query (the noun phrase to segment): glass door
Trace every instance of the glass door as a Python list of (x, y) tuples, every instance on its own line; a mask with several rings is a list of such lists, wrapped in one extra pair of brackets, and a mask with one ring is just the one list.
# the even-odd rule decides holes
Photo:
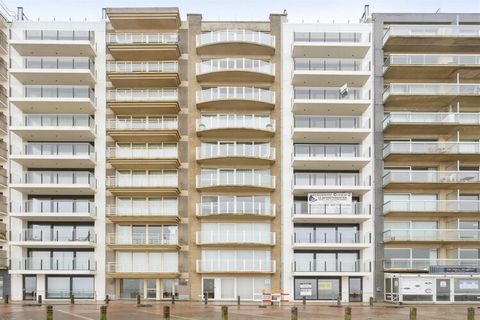
[(156, 291), (157, 285), (156, 287), (157, 280), (155, 279), (150, 279), (146, 280), (146, 298), (149, 299), (156, 299), (156, 295), (157, 289)]
[(362, 302), (362, 278), (358, 278), (350, 277), (349, 280), (349, 301), (352, 302)]
[(203, 292), (204, 296), (207, 295), (208, 299), (215, 299), (215, 280), (211, 278), (206, 278), (204, 279), (203, 280)]
[(36, 300), (37, 283), (37, 279), (36, 276), (24, 276), (23, 283), (23, 300)]
[(226, 299), (233, 300), (235, 297), (235, 280), (231, 278), (223, 278), (221, 279), (220, 280), (220, 295), (221, 299)]

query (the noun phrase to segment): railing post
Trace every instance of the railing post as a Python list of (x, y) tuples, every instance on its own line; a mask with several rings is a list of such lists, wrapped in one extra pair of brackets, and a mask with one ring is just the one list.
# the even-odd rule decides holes
[(107, 320), (107, 306), (103, 305), (100, 308), (100, 320)]
[(48, 305), (46, 311), (46, 320), (53, 320), (53, 307), (52, 305)]
[(108, 305), (110, 300), (108, 293), (105, 298), (105, 304)]
[(303, 306), (306, 306), (306, 296), (303, 296), (302, 298), (302, 302)]
[(174, 305), (175, 303), (175, 296), (172, 294), (171, 300), (171, 304)]
[(137, 305), (140, 305), (141, 303), (141, 299), (140, 294), (137, 294), (136, 299)]
[(4, 303), (7, 304), (9, 303), (9, 296), (7, 293), (4, 298)]
[(71, 305), (75, 304), (75, 299), (73, 294), (71, 294), (70, 297), (70, 304), (73, 304)]
[(415, 307), (411, 307), (410, 309), (409, 320), (417, 320), (417, 309)]
[(237, 297), (237, 305), (240, 306), (241, 302), (241, 298), (239, 294)]
[(42, 302), (42, 295), (38, 295), (38, 304), (40, 304), (41, 306)]
[(369, 299), (369, 306), (372, 307), (373, 307), (374, 303), (374, 299), (375, 298), (371, 297)]
[(475, 309), (473, 307), (469, 307), (467, 310), (467, 320), (475, 320)]
[(170, 320), (170, 307), (168, 306), (164, 306), (163, 309), (163, 320)]
[(291, 320), (298, 320), (298, 311), (297, 307), (292, 307), (291, 310)]
[(344, 319), (347, 320), (352, 320), (352, 316), (351, 307), (346, 307), (345, 310), (345, 315)]
[(204, 292), (204, 304), (207, 305), (208, 305), (208, 292)]
[(222, 306), (222, 318), (220, 319), (224, 320), (228, 320), (228, 307), (226, 306)]

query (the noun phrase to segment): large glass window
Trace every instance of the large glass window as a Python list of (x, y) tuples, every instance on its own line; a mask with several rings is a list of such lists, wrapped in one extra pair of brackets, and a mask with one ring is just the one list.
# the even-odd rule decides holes
[(88, 276), (47, 276), (46, 281), (46, 288), (47, 290), (46, 297), (50, 299), (64, 299), (68, 298), (72, 295), (76, 298), (83, 299), (90, 299), (94, 298), (95, 294), (94, 281), (94, 277)]
[(137, 297), (137, 295), (139, 295), (143, 296), (144, 290), (144, 280), (142, 279), (120, 279), (120, 297), (124, 299), (133, 299)]

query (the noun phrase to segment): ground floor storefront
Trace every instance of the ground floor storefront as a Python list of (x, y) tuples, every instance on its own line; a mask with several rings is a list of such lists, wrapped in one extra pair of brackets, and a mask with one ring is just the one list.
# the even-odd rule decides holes
[(327, 301), (340, 299), (341, 301), (356, 302), (363, 302), (363, 277), (350, 277), (348, 276), (334, 277), (310, 276), (294, 277), (294, 299), (297, 300), (312, 300)]
[(263, 277), (250, 277), (246, 276), (242, 277), (216, 276), (204, 276), (202, 279), (202, 292), (211, 300), (236, 300), (238, 296), (243, 301), (258, 301), (262, 300), (262, 293), (271, 293), (271, 278), (267, 276)]
[(79, 275), (72, 276), (68, 275), (43, 275), (23, 275), (21, 280), (22, 284), (22, 300), (37, 300), (39, 295), (44, 299), (68, 299), (73, 296), (77, 299), (96, 299), (95, 288), (95, 276)]
[(138, 295), (142, 299), (159, 300), (172, 298), (172, 296), (178, 299), (179, 293), (179, 279), (160, 279), (162, 278), (154, 279), (140, 279), (142, 278), (134, 279), (127, 278), (129, 279), (115, 279), (115, 293), (112, 298), (123, 299), (136, 299)]

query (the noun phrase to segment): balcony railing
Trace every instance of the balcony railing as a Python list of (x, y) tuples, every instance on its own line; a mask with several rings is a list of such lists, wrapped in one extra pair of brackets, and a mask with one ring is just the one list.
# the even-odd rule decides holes
[(36, 98), (41, 99), (45, 98), (72, 99), (83, 99), (87, 98), (91, 100), (91, 101), (95, 101), (95, 94), (93, 89), (88, 86), (80, 86), (58, 85), (59, 86), (51, 85), (28, 85), (23, 87), (23, 90), (19, 91), (12, 91), (12, 97), (31, 98)]
[(197, 187), (202, 188), (202, 187), (223, 186), (254, 186), (266, 188), (275, 188), (275, 176), (268, 175), (264, 174), (246, 173), (241, 172), (239, 173), (233, 173), (232, 175), (210, 174), (201, 174), (197, 176)]
[(307, 42), (330, 43), (369, 43), (371, 37), (370, 33), (352, 32), (294, 32), (294, 42)]
[(468, 154), (475, 153), (480, 153), (480, 142), (460, 142), (462, 141), (454, 142), (449, 141), (445, 142), (412, 142), (406, 141), (404, 142), (398, 141), (394, 142), (391, 142), (385, 145), (383, 149), (383, 155), (384, 157), (392, 153), (416, 154), (417, 153), (434, 154), (438, 153), (447, 154), (460, 154), (464, 153)]
[(206, 144), (202, 144), (201, 147), (197, 147), (197, 160), (214, 158), (223, 157), (245, 157), (275, 160), (275, 148), (273, 148), (261, 145), (247, 144), (235, 144), (225, 145), (211, 144), (213, 145)]
[(64, 57), (26, 57), (19, 61), (12, 59), (10, 68), (38, 69), (51, 70), (90, 70), (94, 75), (95, 71), (95, 66), (94, 61), (88, 58), (82, 57), (74, 57), (70, 58)]
[(87, 214), (92, 216), (96, 216), (96, 209), (95, 202), (91, 200), (29, 200), (19, 203), (11, 203), (11, 213), (26, 213), (38, 215), (51, 214), (58, 214), (59, 217), (63, 214), (80, 214), (78, 215)]
[(473, 183), (480, 183), (480, 171), (439, 171), (417, 170), (393, 170), (386, 173), (383, 177), (383, 181), (384, 185), (390, 183), (466, 183), (464, 184)]
[(125, 235), (113, 233), (108, 233), (106, 240), (107, 244), (116, 245), (178, 245), (178, 234), (168, 234), (152, 233), (148, 234), (140, 233), (136, 233), (129, 235)]
[(365, 215), (370, 214), (369, 210), (362, 207), (362, 203), (358, 202), (352, 202), (352, 204), (341, 204), (333, 205), (329, 204), (325, 205), (309, 205), (307, 201), (295, 201), (292, 211), (293, 215), (304, 216), (308, 216), (323, 215), (327, 216), (336, 215)]
[(250, 215), (267, 216), (271, 217), (275, 216), (275, 204), (269, 203), (262, 203), (250, 201), (248, 202), (234, 200), (230, 201), (210, 202), (201, 203), (197, 203), (197, 216), (207, 216), (224, 215), (226, 214), (231, 215)]
[(171, 148), (167, 147), (158, 148), (150, 147), (152, 148), (144, 147), (134, 147), (130, 148), (116, 147), (111, 147), (107, 149), (107, 158), (130, 159), (169, 159), (178, 158), (178, 150), (176, 146)]
[(275, 103), (275, 92), (270, 90), (252, 87), (214, 87), (216, 88), (205, 89), (197, 92), (197, 103), (201, 103), (210, 101), (225, 100), (245, 100), (258, 101), (273, 104)]
[(10, 121), (12, 126), (39, 127), (88, 127), (93, 130), (95, 127), (95, 122), (93, 117), (88, 115), (76, 114), (26, 114), (20, 119), (14, 118), (12, 117)]
[(95, 177), (92, 173), (83, 171), (29, 171), (31, 172), (26, 172), (21, 176), (13, 174), (11, 176), (11, 183), (18, 184), (31, 184), (38, 185), (36, 184), (47, 185), (58, 185), (62, 186), (67, 185), (88, 185), (91, 187), (95, 187), (96, 182)]
[(414, 112), (392, 112), (387, 114), (386, 114), (383, 122), (383, 126), (385, 129), (388, 125), (397, 123), (402, 124), (451, 124), (480, 125), (480, 113), (458, 113)]
[(406, 66), (413, 65), (434, 65), (438, 66), (473, 65), (480, 65), (480, 55), (460, 54), (394, 54), (390, 54), (386, 59), (384, 64), (384, 68), (387, 68), (392, 65)]
[(349, 145), (345, 144), (341, 145), (329, 144), (294, 144), (294, 158), (311, 158), (312, 160), (322, 158), (353, 158), (366, 157), (369, 155), (361, 150), (360, 145)]
[(293, 238), (293, 243), (298, 244), (348, 244), (371, 243), (371, 233), (364, 234), (360, 232), (334, 232), (336, 231), (328, 232), (310, 232), (306, 233), (302, 231), (298, 232), (294, 231)]
[(106, 38), (107, 44), (173, 44), (178, 42), (178, 35), (175, 33), (107, 33)]
[(480, 27), (472, 25), (427, 25), (423, 26), (415, 25), (390, 25), (387, 29), (383, 37), (383, 43), (385, 44), (389, 37), (393, 36), (412, 37), (480, 37)]
[(23, 258), (21, 259), (11, 259), (11, 269), (14, 270), (37, 271), (96, 271), (96, 263), (94, 259), (82, 259), (52, 258)]
[(396, 212), (480, 212), (480, 200), (424, 200), (426, 201), (419, 200), (411, 200), (407, 201), (389, 201), (383, 204), (383, 213)]
[(178, 273), (178, 263), (175, 263), (167, 261), (163, 263), (159, 262), (155, 263), (138, 263), (134, 262), (133, 264), (127, 263), (119, 263), (111, 262), (107, 263), (107, 269), (106, 267), (108, 273)]
[(48, 156), (71, 157), (76, 157), (87, 156), (94, 160), (95, 158), (95, 148), (92, 144), (88, 143), (32, 143), (25, 143), (22, 149), (18, 149), (12, 146), (11, 151), (11, 155), (37, 156)]
[(293, 271), (296, 272), (372, 272), (372, 267), (371, 262), (367, 261), (358, 260), (350, 261), (333, 260), (315, 259), (302, 261), (300, 260), (293, 262)]
[(220, 232), (214, 231), (201, 231), (196, 233), (196, 243), (199, 244), (258, 244), (275, 245), (275, 232), (247, 231), (240, 231), (234, 232), (224, 231)]
[(262, 272), (271, 273), (275, 272), (276, 268), (275, 261), (268, 260), (250, 259), (211, 259), (207, 260), (197, 260), (196, 264), (197, 266), (197, 272)]
[(114, 176), (106, 176), (106, 183), (107, 187), (119, 187), (134, 188), (157, 187), (178, 187), (178, 181), (177, 174), (173, 175), (147, 175), (125, 176), (118, 177)]
[(294, 185), (305, 186), (365, 186), (370, 185), (365, 182), (367, 181), (362, 181), (361, 177), (357, 174), (346, 173), (326, 172), (315, 173), (315, 172), (310, 173), (308, 172), (295, 172), (294, 175)]
[(261, 60), (252, 59), (244, 58), (226, 58), (222, 59), (215, 59), (207, 60), (196, 64), (196, 75), (207, 73), (225, 71), (246, 71), (251, 72), (262, 73), (271, 75), (275, 75), (275, 64)]
[(383, 232), (383, 238), (384, 242), (391, 241), (480, 241), (480, 229), (391, 229)]
[(294, 129), (350, 129), (365, 128), (369, 128), (369, 122), (363, 121), (362, 117), (346, 116), (318, 116), (310, 115), (306, 116), (302, 115), (294, 115)]
[(71, 232), (60, 231), (56, 230), (51, 230), (25, 229), (20, 232), (12, 232), (10, 241), (27, 242), (85, 242), (96, 243), (96, 236), (94, 231), (76, 231), (72, 230)]
[(113, 205), (108, 205), (106, 208), (106, 215), (109, 216), (124, 217), (147, 216), (153, 216), (151, 217), (160, 216), (178, 216), (178, 208), (171, 206), (163, 206), (156, 203), (155, 204), (139, 205), (134, 203), (130, 206), (123, 205), (119, 206)]
[(143, 90), (127, 89), (117, 89), (115, 90), (107, 90), (107, 94), (106, 99), (111, 102), (137, 102), (174, 101), (178, 100), (178, 93), (177, 89), (147, 89)]
[(266, 46), (275, 47), (275, 36), (262, 32), (253, 31), (247, 30), (220, 30), (216, 31), (208, 32), (197, 35), (197, 47), (207, 45), (218, 43), (227, 42), (246, 42), (255, 43)]
[(158, 117), (160, 118), (128, 119), (107, 119), (107, 129), (116, 130), (174, 130), (178, 128), (178, 122), (177, 117)]
[(424, 270), (428, 270), (432, 267), (438, 266), (455, 267), (480, 267), (480, 259), (409, 259), (393, 258), (391, 259), (385, 259), (383, 264), (385, 269), (405, 269)]
[(472, 84), (440, 83), (391, 83), (385, 87), (383, 95), (384, 100), (391, 95), (431, 95), (440, 96), (444, 95), (455, 96), (480, 96), (480, 84)]
[(43, 40), (50, 41), (48, 40), (61, 41), (89, 41), (93, 43), (95, 39), (94, 36), (94, 31), (87, 31), (77, 30), (73, 31), (65, 30), (25, 30), (20, 33), (11, 32), (11, 40)]
[(178, 61), (151, 61), (145, 62), (123, 61), (117, 61), (113, 62), (107, 62), (107, 72), (116, 73), (174, 73), (178, 72)]
[(328, 87), (294, 87), (294, 99), (311, 100), (371, 100), (370, 91), (365, 90), (360, 88), (348, 88), (348, 90), (342, 90), (342, 88)]
[(204, 117), (197, 120), (197, 131), (216, 129), (241, 128), (245, 128), (259, 130), (264, 130), (274, 132), (275, 130), (275, 120), (273, 120), (268, 117), (252, 115), (230, 114), (226, 115), (218, 114), (214, 117)]
[(345, 59), (323, 58), (294, 58), (294, 71), (316, 71), (353, 72), (363, 71), (366, 72), (371, 70), (371, 66), (369, 63), (365, 63), (363, 59)]

